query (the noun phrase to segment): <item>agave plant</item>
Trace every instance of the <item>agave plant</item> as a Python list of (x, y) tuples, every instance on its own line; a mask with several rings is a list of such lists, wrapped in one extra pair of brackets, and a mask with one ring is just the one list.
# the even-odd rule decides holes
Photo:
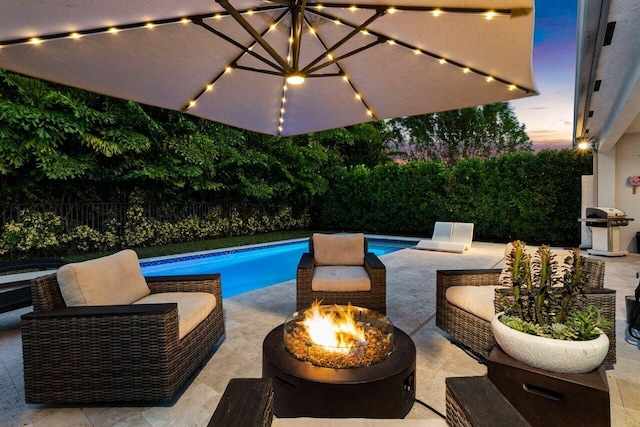
[[(577, 298), (587, 288), (589, 277), (584, 268), (585, 258), (580, 255), (580, 250), (576, 248), (564, 259), (562, 265), (556, 260), (557, 255), (552, 253), (548, 245), (540, 246), (532, 257), (526, 250), (526, 242), (516, 241), (512, 243), (512, 249), (506, 258), (506, 269), (508, 274), (503, 282), (511, 287), (511, 295), (498, 297), (498, 304), (504, 312), (501, 322), (514, 329), (535, 335), (566, 340), (587, 340), (597, 337), (600, 329), (607, 327), (611, 324), (602, 315), (601, 310), (591, 307), (582, 307)], [(560, 268), (565, 269), (562, 275)]]

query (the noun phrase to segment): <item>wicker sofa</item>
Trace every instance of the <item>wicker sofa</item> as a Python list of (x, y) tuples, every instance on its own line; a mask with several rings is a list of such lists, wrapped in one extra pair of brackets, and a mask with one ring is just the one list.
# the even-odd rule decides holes
[[(309, 252), (303, 253), (297, 268), (296, 282), (297, 296), (297, 310), (307, 309), (313, 302), (321, 300), (323, 304), (352, 304), (386, 314), (386, 267), (374, 253), (368, 251), (368, 239), (361, 234), (341, 235), (327, 235), (315, 234), (309, 240)], [(345, 274), (344, 278), (340, 278), (341, 272), (344, 268), (362, 271), (359, 281), (369, 281), (369, 288), (360, 286), (350, 287), (353, 281), (348, 277), (350, 273)], [(318, 272), (322, 269), (329, 274), (325, 277), (335, 279), (336, 283), (320, 290), (315, 282), (318, 278)], [(330, 272), (334, 266), (337, 273)]]
[[(470, 270), (438, 270), (436, 282), (436, 326), (448, 334), (456, 341), (483, 359), (487, 358), (491, 350), (496, 343), (489, 321), (450, 302), (447, 298), (447, 289), (458, 286), (489, 287), (489, 296), (499, 293), (508, 294), (508, 289), (492, 289), (502, 285), (500, 278), (502, 269), (474, 269)], [(603, 364), (614, 364), (616, 360), (615, 305), (616, 291), (603, 287), (605, 266), (602, 261), (588, 258), (584, 269), (589, 275), (591, 284), (587, 293), (577, 298), (586, 300), (586, 304), (601, 308), (606, 319), (612, 322), (612, 326), (608, 329), (607, 334), (610, 341), (610, 347)], [(494, 313), (498, 308), (494, 306)]]
[(183, 337), (177, 303), (163, 303), (69, 306), (62, 294), (57, 274), (51, 274), (33, 280), (32, 295), (34, 311), (22, 316), (22, 336), (24, 367), (25, 397), (26, 403), (134, 402), (165, 401), (171, 399), (190, 377), (204, 362), (224, 333), (224, 325), (221, 292), (221, 280), (219, 274), (190, 276), (145, 278), (151, 300), (191, 292), (191, 298), (208, 294), (215, 296), (214, 308)]

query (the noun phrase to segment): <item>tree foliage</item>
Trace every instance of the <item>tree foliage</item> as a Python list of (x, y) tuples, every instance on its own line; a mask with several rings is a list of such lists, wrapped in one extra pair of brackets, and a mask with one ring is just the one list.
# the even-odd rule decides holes
[(333, 164), (354, 158), (372, 165), (384, 157), (384, 150), (375, 131), (366, 132), (375, 125), (335, 130), (345, 139), (340, 143), (327, 137), (311, 135), (293, 138), (281, 138), (258, 134), (178, 113), (49, 83), (0, 70), (0, 187), (4, 202), (66, 201), (127, 201), (134, 195), (139, 199), (158, 202), (184, 200), (279, 204), (304, 204), (327, 189), (327, 182), (320, 171), (331, 170)]
[(508, 103), (503, 102), (489, 105), (397, 119), (391, 121), (390, 125), (395, 134), (396, 149), (404, 149), (410, 159), (439, 160), (447, 164), (454, 164), (465, 158), (476, 158), (486, 159), (518, 151), (531, 151), (531, 142), (526, 134), (524, 125), (520, 124)]

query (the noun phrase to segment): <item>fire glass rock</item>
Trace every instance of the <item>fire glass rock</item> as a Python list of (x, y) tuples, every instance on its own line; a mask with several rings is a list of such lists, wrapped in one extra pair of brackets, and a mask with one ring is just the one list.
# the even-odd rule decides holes
[[(393, 350), (394, 345), (393, 334), (393, 325), (384, 315), (364, 308), (349, 306), (322, 306), (318, 305), (306, 310), (295, 313), (285, 321), (284, 334), (284, 346), (290, 354), (300, 360), (320, 367), (337, 368), (354, 368), (372, 365), (387, 359)], [(326, 316), (339, 323), (345, 315), (350, 316), (353, 324), (362, 334), (360, 338), (342, 339), (340, 345), (325, 345), (314, 342), (305, 324), (305, 320), (311, 316), (309, 310), (317, 309), (322, 315)], [(337, 330), (344, 330), (344, 327), (338, 326)]]

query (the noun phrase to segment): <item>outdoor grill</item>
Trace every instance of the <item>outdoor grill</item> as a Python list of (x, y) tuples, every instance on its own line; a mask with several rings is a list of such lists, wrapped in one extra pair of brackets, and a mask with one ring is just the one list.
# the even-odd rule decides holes
[(635, 219), (626, 216), (625, 212), (619, 209), (611, 207), (590, 207), (586, 209), (586, 218), (580, 218), (579, 221), (585, 222), (587, 226), (592, 228), (592, 249), (587, 250), (590, 255), (615, 256), (623, 256), (629, 253), (625, 250), (620, 250), (619, 227), (626, 226)]

